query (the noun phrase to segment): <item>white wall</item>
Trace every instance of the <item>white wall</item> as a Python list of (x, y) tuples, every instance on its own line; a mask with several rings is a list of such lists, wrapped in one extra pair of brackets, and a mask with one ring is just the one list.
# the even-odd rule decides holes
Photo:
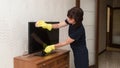
[(89, 63), (90, 65), (94, 65), (95, 63), (95, 32), (96, 30), (95, 27), (96, 29), (95, 24), (96, 17), (95, 19), (96, 13), (95, 15), (96, 11), (95, 7), (96, 9), (95, 5), (96, 7), (96, 2), (95, 1), (97, 0), (81, 0), (81, 8), (83, 9), (84, 13), (84, 18), (83, 23), (85, 27), (86, 31), (86, 35), (87, 45), (89, 53)]
[[(28, 22), (31, 21), (36, 21), (40, 19), (47, 21), (60, 21), (66, 19), (67, 10), (74, 6), (75, 5), (75, 1), (73, 0), (0, 0), (0, 68), (13, 68), (13, 57), (21, 55), (27, 50), (28, 44)], [(63, 33), (60, 32), (60, 37), (65, 33)], [(67, 29), (64, 31), (65, 32)], [(61, 42), (61, 37), (60, 40)]]

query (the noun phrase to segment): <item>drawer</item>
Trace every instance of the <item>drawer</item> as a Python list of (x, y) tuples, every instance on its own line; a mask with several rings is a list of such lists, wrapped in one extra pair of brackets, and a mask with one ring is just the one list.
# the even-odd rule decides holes
[(58, 68), (69, 68), (69, 64), (65, 64), (63, 65), (56, 67)]
[(69, 56), (67, 55), (63, 55), (61, 56), (56, 58), (52, 60), (50, 60), (46, 62), (39, 64), (38, 63), (38, 68), (70, 68), (68, 67), (69, 65)]
[(58, 59), (57, 60), (56, 62), (57, 66), (56, 68), (69, 68), (69, 56), (68, 55), (64, 55), (62, 56)]
[(61, 66), (62, 65), (68, 63), (69, 63), (69, 56), (68, 55), (65, 55), (61, 56), (58, 60), (57, 58), (56, 64)]
[(50, 62), (52, 61), (49, 61), (42, 63), (38, 65), (38, 68), (55, 68), (56, 64), (56, 62), (54, 61)]

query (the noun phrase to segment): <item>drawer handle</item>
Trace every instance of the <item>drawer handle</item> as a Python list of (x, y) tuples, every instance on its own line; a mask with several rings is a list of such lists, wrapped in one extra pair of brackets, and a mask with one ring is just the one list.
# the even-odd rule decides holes
[(66, 65), (65, 64), (65, 68), (68, 68), (70, 66)]
[(42, 63), (42, 66), (46, 66), (45, 62), (43, 65)]

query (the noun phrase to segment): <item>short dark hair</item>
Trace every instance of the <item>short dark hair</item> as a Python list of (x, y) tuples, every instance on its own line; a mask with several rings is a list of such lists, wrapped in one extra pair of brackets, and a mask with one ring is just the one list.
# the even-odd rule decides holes
[(67, 14), (68, 18), (72, 18), (76, 20), (74, 21), (77, 23), (74, 24), (75, 28), (78, 28), (82, 22), (83, 21), (83, 17), (84, 13), (82, 9), (78, 7), (74, 7), (70, 9), (70, 11), (69, 9)]

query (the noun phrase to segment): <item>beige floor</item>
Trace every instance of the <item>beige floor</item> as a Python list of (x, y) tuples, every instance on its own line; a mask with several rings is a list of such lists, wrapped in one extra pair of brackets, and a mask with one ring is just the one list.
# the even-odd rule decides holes
[(120, 68), (120, 51), (115, 51), (112, 49), (110, 50), (109, 50), (105, 52), (99, 56), (99, 68)]
[(116, 51), (120, 52), (120, 48), (117, 48), (107, 47), (107, 51)]

